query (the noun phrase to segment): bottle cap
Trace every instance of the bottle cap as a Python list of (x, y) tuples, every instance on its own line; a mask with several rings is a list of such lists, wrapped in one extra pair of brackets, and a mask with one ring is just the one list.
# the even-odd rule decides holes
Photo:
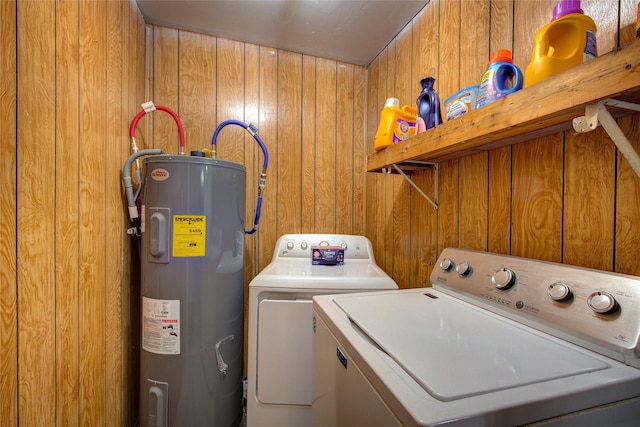
[(491, 65), (492, 63), (501, 62), (507, 62), (511, 63), (513, 62), (512, 58), (512, 54), (510, 50), (505, 49), (501, 49), (496, 51), (491, 55), (488, 65)]
[(580, 0), (560, 0), (558, 4), (554, 7), (552, 21), (557, 19), (568, 14), (577, 13), (584, 14), (584, 12), (581, 8)]
[(385, 103), (385, 106), (383, 107), (391, 107), (400, 108), (400, 103), (398, 99), (396, 98), (388, 98)]
[(431, 76), (426, 76), (428, 77), (423, 77), (420, 82), (421, 85), (423, 89), (426, 88), (433, 88), (435, 82), (435, 78)]

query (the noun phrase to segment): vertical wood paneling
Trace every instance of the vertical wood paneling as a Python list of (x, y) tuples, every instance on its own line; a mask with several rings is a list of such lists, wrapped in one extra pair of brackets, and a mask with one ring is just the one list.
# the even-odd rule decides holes
[[(178, 97), (179, 85), (178, 81), (179, 73), (179, 31), (163, 27), (155, 27), (153, 33), (154, 40), (153, 61), (153, 88), (151, 101), (156, 105), (168, 107), (180, 115)], [(144, 117), (153, 124), (153, 134), (154, 148), (160, 149), (169, 154), (179, 154), (179, 135), (177, 126), (174, 120), (168, 113), (162, 111)], [(149, 100), (138, 101), (138, 105)], [(191, 149), (187, 146), (187, 150)]]
[[(488, 211), (488, 152), (484, 152), (464, 157), (459, 160), (460, 175), (459, 208), (459, 246), (479, 250), (486, 250), (487, 246)], [(479, 83), (490, 56), (489, 46), (490, 34), (490, 7), (489, 0), (461, 1), (461, 27), (465, 30), (461, 32), (461, 45), (464, 49), (460, 57), (460, 88)]]
[(4, 130), (1, 148), (8, 176), (2, 175), (2, 267), (1, 312), (3, 357), (0, 361), (0, 409), (4, 424), (67, 426), (82, 425), (132, 425), (138, 408), (129, 391), (138, 384), (129, 369), (130, 313), (123, 307), (124, 293), (131, 289), (131, 269), (127, 261), (129, 239), (125, 240), (120, 177), (124, 154), (128, 154), (127, 128), (130, 117), (130, 93), (143, 86), (144, 66), (131, 65), (124, 45), (133, 44), (144, 53), (143, 23), (134, 2), (2, 2), (2, 62), (4, 72), (1, 89), (3, 123), (10, 128)]
[[(107, 172), (120, 170), (125, 160), (122, 155), (122, 148), (128, 146), (128, 140), (121, 130), (126, 128), (126, 122), (123, 122), (120, 113), (123, 102), (122, 92), (123, 82), (123, 44), (125, 35), (123, 21), (125, 4), (118, 2), (106, 2), (106, 18), (106, 103), (105, 107), (106, 125), (106, 137), (104, 142), (105, 162), (105, 193), (104, 204), (109, 207), (115, 207), (122, 203), (119, 174)], [(105, 352), (104, 381), (105, 396), (104, 409), (111, 415), (105, 418), (103, 413), (97, 414), (105, 419), (105, 426), (120, 426), (124, 417), (124, 393), (117, 393), (111, 390), (122, 390), (124, 383), (122, 356), (124, 348), (121, 340), (122, 330), (122, 308), (123, 288), (121, 278), (123, 273), (122, 247), (116, 239), (112, 244), (105, 244), (104, 262), (107, 267), (105, 274), (105, 305), (110, 308), (105, 311), (105, 345), (110, 351)], [(125, 230), (127, 225), (120, 210), (109, 208), (105, 210), (105, 233), (109, 230)]]
[[(249, 134), (245, 131), (245, 150), (244, 165), (247, 171), (245, 200), (246, 208), (245, 219), (246, 229), (252, 227), (254, 220), (258, 190), (258, 182), (263, 163), (263, 154), (256, 142)], [(245, 47), (245, 122), (254, 124), (259, 129), (259, 109), (260, 71), (260, 46), (248, 44)], [(245, 281), (247, 285), (257, 272), (255, 270), (255, 260), (258, 240), (255, 234), (245, 236)], [(245, 303), (248, 302), (248, 289), (245, 293)], [(260, 129), (257, 133), (262, 137)], [(248, 313), (246, 305), (244, 313)], [(209, 83), (215, 87), (214, 82)], [(214, 101), (215, 97), (210, 102)]]
[[(415, 190), (411, 189), (410, 201), (411, 205), (410, 217), (411, 237), (410, 287), (420, 287), (428, 285), (433, 260), (436, 258), (437, 231), (437, 210)], [(439, 28), (438, 19), (440, 2), (431, 2), (413, 19), (413, 49), (412, 56), (413, 68), (412, 81), (413, 93), (417, 95), (421, 90), (420, 80), (426, 76), (433, 76), (436, 80), (436, 88), (440, 82), (438, 71), (439, 42), (438, 38)], [(427, 170), (418, 172), (412, 174), (412, 179), (420, 189), (432, 199), (435, 199), (435, 167)]]
[(335, 174), (336, 190), (336, 233), (353, 234), (353, 226), (354, 184), (353, 180), (354, 170), (354, 97), (354, 65), (338, 63), (337, 68), (337, 93), (336, 122), (336, 170)]
[[(244, 43), (217, 38), (217, 45), (218, 58), (217, 63), (217, 113), (218, 121), (233, 119), (244, 121)], [(228, 126), (218, 135), (217, 146), (218, 157), (230, 161), (243, 164), (244, 156), (244, 130), (238, 126)]]
[(278, 207), (277, 200), (278, 184), (277, 180), (278, 160), (276, 155), (278, 147), (277, 134), (277, 51), (271, 48), (260, 47), (260, 98), (259, 102), (260, 118), (260, 134), (269, 152), (269, 165), (267, 182), (264, 194), (260, 230), (258, 234), (259, 249), (257, 254), (258, 258), (257, 263), (258, 271), (262, 270), (270, 261), (273, 254), (275, 243), (278, 236), (277, 217), (277, 211)]
[[(637, 261), (638, 257), (638, 241), (640, 241), (640, 178), (634, 173), (626, 159), (618, 152), (617, 159), (616, 184), (617, 182), (615, 217), (615, 259), (614, 270), (625, 274), (640, 275), (640, 265)], [(635, 23), (634, 18), (637, 4), (636, 0), (622, 0), (621, 5), (620, 34), (620, 44), (624, 45), (635, 39)], [(619, 125), (636, 151), (640, 153), (640, 122), (638, 115), (619, 119)]]
[(302, 202), (301, 185), (302, 180), (301, 129), (302, 116), (301, 112), (302, 98), (302, 55), (286, 51), (280, 51), (278, 55), (278, 146), (276, 155), (278, 159), (278, 199), (282, 202), (278, 203), (278, 229), (280, 234), (289, 233), (299, 233), (301, 229), (301, 206)]
[(367, 150), (366, 147), (368, 141), (365, 137), (366, 129), (366, 98), (365, 94), (366, 82), (366, 75), (365, 70), (361, 67), (354, 67), (353, 110), (354, 117), (353, 130), (353, 150), (354, 154), (353, 161), (353, 234), (360, 235), (364, 235), (365, 231), (365, 190), (366, 160), (365, 155)]
[[(489, 152), (488, 213), (487, 249), (492, 252), (510, 254), (511, 204), (511, 146), (506, 146)], [(513, 24), (514, 0), (492, 0), (490, 12), (490, 52), (494, 52), (499, 49), (509, 49), (513, 52)]]
[(80, 205), (79, 209), (80, 289), (79, 295), (80, 363), (80, 381), (79, 400), (81, 425), (96, 425), (104, 421), (105, 407), (105, 310), (106, 294), (105, 237), (106, 208), (105, 204), (106, 178), (105, 154), (106, 116), (106, 83), (105, 79), (106, 55), (106, 3), (94, 2), (84, 2), (80, 4), (79, 15), (80, 22), (92, 21), (92, 25), (80, 25), (79, 68), (80, 140), (80, 168), (79, 189)]
[(301, 148), (302, 188), (301, 221), (302, 225), (301, 229), (303, 233), (314, 233), (316, 229), (315, 214), (315, 176), (316, 170), (315, 165), (316, 143), (316, 61), (314, 56), (303, 55), (303, 78), (302, 117)]
[(0, 353), (0, 412), (6, 425), (18, 425), (18, 398), (17, 345), (18, 341), (17, 318), (16, 233), (17, 208), (16, 203), (16, 179), (17, 173), (16, 154), (16, 106), (17, 95), (16, 52), (17, 31), (16, 26), (16, 2), (2, 1), (0, 5), (0, 66), (4, 74), (0, 82), (0, 119), (3, 124), (3, 131), (0, 137), (0, 154), (3, 160), (3, 167), (0, 171), (0, 183), (3, 189), (0, 193), (0, 255), (0, 346), (3, 350)]
[(336, 178), (335, 174), (336, 166), (336, 108), (337, 98), (336, 61), (318, 58), (316, 65), (316, 86), (317, 90), (316, 103), (316, 136), (317, 140), (316, 151), (316, 181), (315, 185), (316, 203), (316, 232), (323, 233), (335, 233), (336, 221), (336, 212), (335, 208), (336, 194)]
[(184, 128), (187, 150), (199, 150), (205, 148), (210, 148), (212, 134), (217, 125), (215, 104), (216, 94), (216, 47), (215, 38), (188, 32), (180, 31), (179, 36), (179, 66), (178, 89), (179, 96), (178, 105), (179, 112)]
[(17, 75), (30, 77), (18, 79), (17, 138), (17, 162), (19, 181), (17, 187), (17, 221), (18, 297), (17, 301), (18, 325), (18, 369), (19, 419), (25, 424), (55, 425), (55, 275), (54, 215), (55, 191), (55, 84), (53, 78), (55, 67), (55, 2), (17, 2)]
[(56, 98), (56, 139), (67, 142), (56, 149), (56, 183), (66, 190), (59, 193), (56, 198), (56, 245), (57, 250), (56, 265), (56, 329), (60, 335), (56, 342), (56, 387), (57, 391), (56, 404), (58, 421), (70, 426), (79, 425), (79, 404), (78, 400), (79, 384), (77, 373), (79, 368), (79, 322), (77, 306), (79, 295), (79, 232), (78, 212), (79, 206), (79, 119), (78, 100), (79, 96), (78, 77), (79, 69), (78, 4), (74, 2), (58, 2), (56, 12), (57, 27), (56, 38), (56, 48), (58, 55), (56, 62), (56, 89), (58, 94), (67, 94)]

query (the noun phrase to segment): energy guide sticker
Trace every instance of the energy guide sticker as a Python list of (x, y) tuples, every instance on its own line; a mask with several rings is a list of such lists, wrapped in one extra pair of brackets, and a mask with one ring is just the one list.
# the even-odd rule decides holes
[(202, 215), (173, 215), (173, 257), (201, 257), (205, 256), (206, 229), (206, 216)]
[(180, 354), (180, 300), (160, 300), (149, 298), (143, 296), (142, 307), (143, 313), (142, 344), (143, 349), (156, 354), (171, 355)]

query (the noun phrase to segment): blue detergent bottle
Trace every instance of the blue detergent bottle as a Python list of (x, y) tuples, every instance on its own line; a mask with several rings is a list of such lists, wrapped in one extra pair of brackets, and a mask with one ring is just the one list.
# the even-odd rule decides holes
[(497, 51), (492, 55), (485, 72), (482, 77), (479, 87), (476, 108), (479, 108), (507, 95), (522, 89), (524, 78), (521, 70), (513, 64), (510, 50), (503, 49)]

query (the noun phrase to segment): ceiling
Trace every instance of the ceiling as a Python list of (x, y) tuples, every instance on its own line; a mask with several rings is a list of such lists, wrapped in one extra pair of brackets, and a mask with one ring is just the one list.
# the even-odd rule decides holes
[(322, 57), (359, 65), (368, 65), (423, 7), (430, 0), (370, 0), (366, 1), (352, 0), (262, 0), (258, 1), (178, 0), (136, 0), (147, 23), (160, 25), (219, 37)]

